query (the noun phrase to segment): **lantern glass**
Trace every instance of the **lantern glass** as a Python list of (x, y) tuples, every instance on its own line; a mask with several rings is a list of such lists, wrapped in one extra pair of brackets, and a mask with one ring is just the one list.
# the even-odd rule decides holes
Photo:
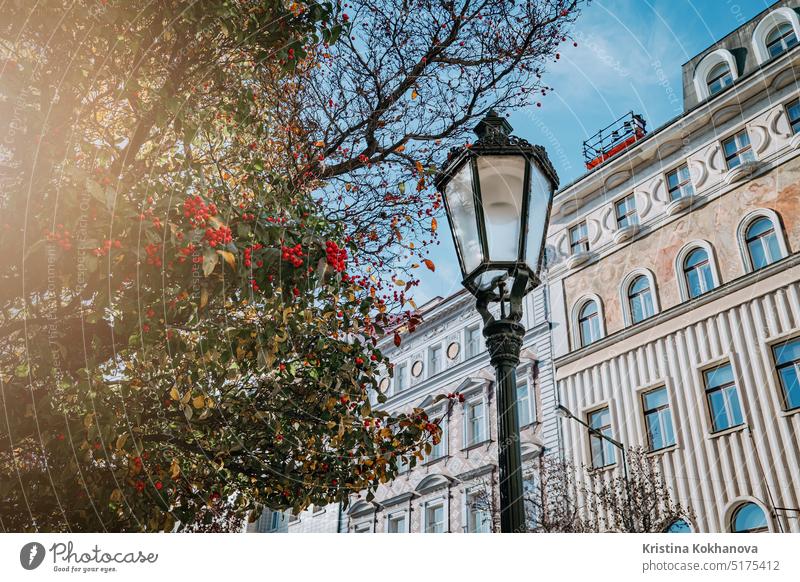
[(522, 224), (524, 184), (526, 159), (519, 155), (486, 155), (477, 158), (477, 165), (489, 255), (489, 261), (513, 262), (525, 257), (520, 257), (520, 231)]
[(552, 189), (551, 182), (536, 164), (531, 164), (531, 178), (527, 224), (527, 231), (525, 260), (536, 273), (540, 267), (539, 262), (544, 241), (545, 228), (548, 218), (549, 208), (552, 195)]
[(464, 276), (478, 267), (484, 260), (478, 232), (475, 198), (473, 191), (471, 164), (465, 163), (452, 178), (446, 187), (445, 194), (450, 213), (449, 217), (455, 240), (463, 262)]

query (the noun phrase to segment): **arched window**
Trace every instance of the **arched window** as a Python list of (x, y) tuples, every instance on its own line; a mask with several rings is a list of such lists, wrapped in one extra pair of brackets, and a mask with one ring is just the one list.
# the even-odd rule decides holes
[(683, 264), (683, 271), (686, 284), (687, 293), (689, 298), (697, 297), (709, 291), (715, 287), (713, 275), (708, 253), (704, 248), (695, 248), (686, 255)]
[(736, 61), (732, 54), (726, 49), (717, 49), (704, 56), (695, 69), (693, 75), (693, 82), (698, 100), (702, 101), (715, 95), (735, 82), (738, 77), (738, 71)]
[(775, 57), (781, 54), (793, 46), (797, 44), (797, 39), (792, 24), (788, 22), (782, 22), (773, 28), (766, 38), (766, 47), (770, 57)]
[(634, 324), (642, 321), (654, 315), (655, 311), (651, 287), (648, 279), (645, 275), (640, 275), (633, 280), (628, 289), (628, 297), (631, 321)]
[(745, 242), (750, 260), (753, 270), (757, 270), (767, 266), (781, 259), (782, 254), (773, 222), (768, 218), (762, 216), (754, 220), (749, 226), (746, 231)]
[(751, 502), (747, 502), (738, 507), (733, 514), (731, 521), (731, 531), (734, 533), (754, 533), (769, 532), (766, 516), (762, 508), (755, 503)]
[(706, 82), (709, 96), (715, 95), (727, 87), (733, 84), (733, 79), (730, 68), (727, 62), (720, 62), (711, 69), (706, 78)]
[(796, 45), (800, 36), (800, 19), (794, 9), (787, 6), (783, 6), (772, 11), (760, 20), (753, 32), (752, 41), (754, 54), (758, 63), (762, 64), (782, 54), (792, 47)]
[(665, 533), (692, 533), (692, 529), (690, 525), (686, 520), (681, 518), (673, 522), (665, 531)]
[(581, 347), (586, 346), (596, 341), (601, 338), (600, 317), (597, 303), (593, 300), (588, 300), (581, 308), (578, 315), (579, 338)]

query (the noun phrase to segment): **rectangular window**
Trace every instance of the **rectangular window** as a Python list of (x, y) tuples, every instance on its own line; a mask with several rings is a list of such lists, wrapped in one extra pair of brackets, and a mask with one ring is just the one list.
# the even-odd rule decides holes
[(788, 117), (793, 133), (796, 133), (800, 132), (800, 99), (796, 99), (789, 103), (786, 108)]
[(667, 181), (670, 200), (674, 201), (683, 198), (694, 195), (694, 191), (689, 170), (687, 164), (683, 164), (671, 172), (667, 173)]
[(593, 430), (590, 433), (590, 445), (592, 460), (592, 466), (595, 468), (600, 468), (611, 465), (615, 463), (615, 449), (613, 444), (600, 435), (611, 437), (612, 435), (610, 412), (608, 407), (605, 407), (588, 414), (588, 423)]
[(523, 379), (517, 383), (517, 405), (519, 425), (520, 428), (531, 424), (533, 419), (531, 401), (532, 401), (527, 380)]
[(712, 424), (712, 430), (716, 432), (744, 424), (740, 402), (731, 364), (726, 364), (703, 371), (706, 397)]
[(438, 503), (436, 504), (431, 504), (426, 506), (425, 511), (425, 533), (443, 533), (445, 530), (445, 520), (444, 503)]
[(772, 349), (775, 360), (776, 368), (780, 381), (785, 406), (786, 410), (790, 410), (800, 408), (800, 338), (796, 338), (773, 346)]
[(570, 244), (571, 252), (573, 255), (584, 252), (588, 252), (589, 248), (588, 233), (587, 223), (584, 221), (574, 226), (569, 230), (570, 238)]
[(441, 371), (442, 367), (442, 345), (437, 345), (433, 346), (429, 349), (429, 377), (437, 374)]
[[(446, 445), (448, 436), (447, 418), (442, 418), (440, 422), (441, 430), (442, 428), (441, 438), (438, 444), (432, 445), (431, 451), (427, 457), (427, 461), (432, 461), (444, 457), (447, 453)], [(429, 412), (429, 417), (432, 421), (435, 419), (440, 417), (443, 413), (443, 409), (437, 409)]]
[(467, 495), (467, 516), (466, 531), (469, 533), (489, 533), (491, 524), (489, 509), (489, 503), (482, 492), (475, 492)]
[(403, 391), (407, 388), (407, 381), (406, 377), (407, 369), (407, 364), (403, 363), (395, 366), (394, 371), (394, 380), (395, 388), (394, 392), (395, 394), (399, 393)]
[(473, 445), (484, 441), (485, 437), (484, 424), (485, 420), (484, 405), (482, 398), (466, 404), (466, 418), (467, 422), (466, 433), (466, 446)]
[(406, 533), (406, 521), (405, 514), (397, 514), (389, 516), (387, 526), (387, 533)]
[(723, 141), (723, 148), (728, 169), (732, 169), (746, 162), (754, 161), (755, 157), (750, 145), (749, 135), (746, 130), (743, 130), (733, 136)]
[(675, 444), (675, 440), (672, 421), (672, 417), (666, 387), (661, 387), (642, 394), (643, 407), (648, 438), (649, 450), (654, 451), (668, 447)]
[(480, 338), (481, 332), (480, 325), (474, 325), (466, 329), (466, 357), (471, 358), (478, 355), (480, 350)]
[(618, 229), (620, 229), (638, 224), (638, 217), (634, 195), (631, 194), (620, 200), (615, 203), (615, 210)]
[(271, 519), (271, 530), (277, 530), (280, 524), (281, 520), (281, 514), (278, 512), (272, 512)]

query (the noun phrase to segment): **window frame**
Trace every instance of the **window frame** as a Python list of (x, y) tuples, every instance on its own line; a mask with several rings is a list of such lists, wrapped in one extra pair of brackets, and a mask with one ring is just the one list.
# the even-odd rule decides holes
[[(675, 261), (675, 267), (676, 279), (679, 287), (680, 295), (682, 301), (689, 301), (701, 297), (718, 288), (721, 283), (717, 267), (716, 257), (713, 247), (706, 240), (694, 240), (683, 246), (676, 256)], [(697, 296), (692, 296), (690, 288), (684, 267), (689, 256), (698, 247), (706, 252), (713, 286), (709, 289)]]
[[(488, 433), (488, 419), (486, 401), (483, 391), (478, 395), (465, 399), (463, 410), (463, 433), (464, 437), (463, 448), (466, 449), (477, 446), (489, 440)], [(473, 430), (473, 420), (470, 416), (472, 410), (476, 408), (480, 404), (482, 411), (482, 415), (478, 418), (480, 433), (480, 438), (476, 439)]]
[[(784, 104), (784, 108), (792, 135), (800, 133), (800, 98), (796, 98)], [(793, 121), (791, 110), (796, 108), (797, 112), (797, 116)]]
[[(672, 401), (670, 392), (665, 383), (640, 390), (639, 395), (643, 419), (646, 439), (648, 446), (648, 452), (655, 453), (669, 449), (677, 445), (677, 438), (672, 405)], [(666, 444), (657, 448), (653, 446), (653, 440), (648, 420), (648, 416), (656, 413), (660, 430), (666, 426), (666, 421), (663, 421), (663, 411), (667, 411), (669, 428), (672, 438), (671, 442), (667, 443), (663, 435), (667, 434), (662, 429), (662, 437)], [(660, 405), (655, 408), (647, 409), (646, 396), (655, 392), (660, 392), (663, 391), (666, 397), (666, 404)]]
[(402, 362), (394, 365), (393, 376), (393, 395), (399, 394), (409, 389), (410, 387), (406, 373), (408, 369), (408, 362)]
[[(695, 195), (695, 191), (692, 179), (691, 172), (688, 167), (688, 162), (684, 162), (665, 173), (665, 181), (667, 189), (667, 193), (670, 203), (683, 199), (690, 198)], [(670, 186), (670, 178), (673, 174), (676, 178), (677, 184), (674, 186)], [(681, 174), (684, 170), (686, 174), (685, 179), (681, 180)], [(680, 194), (676, 198), (673, 194), (676, 192)]]
[[(465, 336), (464, 340), (465, 348), (465, 359), (470, 359), (478, 356), (481, 352), (481, 343), (480, 339), (481, 335), (481, 327), (480, 323), (476, 323), (465, 328)], [(474, 353), (470, 347), (471, 346), (470, 337), (471, 332), (475, 332)]]
[[(525, 374), (520, 374), (517, 378), (516, 394), (518, 413), (519, 430), (529, 426), (535, 423), (535, 412), (533, 406), (533, 395), (531, 389), (531, 384)], [(525, 387), (525, 407), (528, 421), (524, 423), (522, 418), (519, 394), (520, 392), (520, 387), (523, 383)]]
[[(427, 377), (432, 377), (440, 373), (444, 370), (444, 363), (443, 359), (444, 351), (443, 347), (441, 343), (436, 343), (429, 346), (427, 352), (428, 365), (427, 366)], [(434, 358), (434, 353), (438, 353), (438, 357)]]
[[(761, 504), (751, 499), (743, 499), (734, 504), (731, 508), (728, 522), (728, 526), (730, 533), (745, 533), (749, 534), (756, 533), (767, 533), (771, 532), (770, 518), (768, 513)], [(757, 507), (761, 512), (764, 518), (764, 526), (759, 528), (743, 530), (736, 530), (735, 525), (736, 519), (740, 512), (746, 507), (751, 505)]]
[[(588, 450), (590, 457), (590, 463), (592, 470), (602, 470), (617, 465), (617, 451), (615, 446), (605, 439), (598, 436), (591, 430), (587, 428), (586, 432), (588, 436), (589, 444)], [(585, 414), (585, 421), (593, 429), (604, 434), (603, 430), (606, 428), (612, 433), (605, 435), (611, 438), (615, 438), (613, 435), (613, 420), (611, 412), (610, 403), (605, 404), (588, 410)], [(608, 424), (600, 427), (596, 427), (592, 426), (592, 419), (594, 415), (602, 413), (605, 410), (608, 415)], [(594, 438), (600, 443), (604, 465), (595, 465), (595, 457), (593, 447)], [(606, 456), (606, 451), (611, 451), (612, 460), (609, 462)]]
[(476, 518), (473, 515), (471, 500), (482, 492), (479, 488), (471, 488), (464, 492), (464, 514), (466, 517), (464, 527), (465, 533), (491, 533), (492, 528), (491, 515), (488, 511), (482, 510), (475, 511), (474, 513), (484, 513), (483, 526), (485, 529), (478, 530), (474, 526)]
[[(757, 160), (747, 128), (745, 127), (735, 133), (720, 141), (723, 155), (727, 170), (733, 170), (740, 167), (746, 163), (758, 161)], [(733, 143), (737, 149), (729, 155), (726, 150), (726, 144)], [(743, 145), (740, 143), (743, 136), (747, 139), (747, 144)], [(747, 160), (741, 157), (746, 154)], [(732, 165), (733, 161), (737, 162)]]
[[(765, 36), (764, 41), (766, 51), (770, 59), (777, 58), (798, 44), (798, 40), (796, 32), (791, 22), (783, 21), (775, 24)], [(771, 48), (780, 45), (780, 50), (774, 53)], [(786, 39), (793, 36), (794, 42), (790, 44)], [(780, 30), (784, 26), (789, 29), (781, 34)], [(770, 41), (770, 37), (777, 32), (778, 34), (774, 39)]]
[[(438, 498), (425, 501), (423, 504), (423, 524), (422, 533), (448, 533), (448, 504), (446, 499), (442, 497), (438, 497)], [(429, 531), (430, 524), (429, 519), (429, 510), (441, 507), (442, 511), (441, 532)]]
[[(409, 516), (407, 510), (399, 510), (387, 514), (386, 519), (386, 527), (385, 529), (386, 533), (410, 533), (409, 524)], [(397, 522), (401, 518), (403, 522), (403, 526), (402, 530), (395, 531), (391, 531), (391, 526), (393, 522)]]
[[(630, 311), (630, 320), (632, 325), (642, 322), (656, 315), (656, 311), (653, 298), (653, 291), (650, 280), (645, 274), (639, 274), (633, 278), (627, 286), (628, 290), (627, 296), (628, 304)], [(637, 320), (635, 316), (634, 301), (640, 301), (641, 305), (642, 317)], [(641, 280), (644, 280), (646, 287), (642, 290), (633, 293), (633, 286)], [(648, 314), (646, 307), (649, 303), (651, 313)]]
[[(706, 75), (705, 82), (709, 97), (712, 97), (718, 94), (728, 87), (733, 85), (734, 79), (730, 66), (726, 61), (721, 61), (713, 65), (713, 66)], [(710, 77), (716, 70), (722, 67), (724, 71), (713, 78)], [(719, 82), (716, 86), (715, 83), (727, 77), (727, 82)], [(714, 86), (718, 87), (714, 90)]]
[[(448, 445), (449, 433), (449, 415), (445, 413), (447, 408), (440, 406), (436, 406), (427, 411), (428, 417), (431, 418), (438, 416), (441, 412), (442, 416), (440, 424), (442, 431), (442, 436), (438, 445), (432, 445), (430, 454), (425, 456), (423, 464), (431, 464), (449, 456), (449, 449)], [(438, 451), (438, 454), (434, 456), (434, 451)]]
[(769, 343), (769, 349), (770, 361), (778, 389), (781, 408), (782, 412), (786, 414), (794, 414), (800, 411), (800, 400), (796, 406), (789, 407), (788, 392), (784, 385), (783, 379), (780, 370), (784, 368), (793, 367), (800, 383), (800, 358), (789, 363), (779, 364), (776, 351), (776, 347), (788, 344), (792, 342), (800, 341), (800, 336), (795, 333), (786, 337), (779, 338)]
[[(577, 321), (580, 347), (585, 347), (594, 343), (600, 339), (602, 335), (599, 331), (600, 327), (599, 316), (599, 308), (597, 302), (593, 300), (588, 300), (583, 303), (578, 312), (578, 319)], [(593, 320), (597, 321), (598, 338), (593, 337), (588, 341), (584, 334), (584, 329), (583, 322), (589, 322), (588, 329), (594, 329)], [(583, 315), (584, 311), (590, 304), (594, 306), (594, 312), (586, 316)]]
[(740, 222), (737, 228), (737, 236), (745, 272), (751, 273), (756, 271), (749, 248), (747, 232), (754, 223), (761, 218), (770, 219), (777, 242), (781, 257), (769, 265), (784, 259), (789, 255), (786, 239), (786, 234), (780, 217), (774, 210), (767, 208), (760, 208), (752, 211), (745, 215)]
[[(570, 246), (570, 256), (573, 256), (589, 252), (590, 248), (589, 241), (588, 224), (586, 220), (583, 220), (571, 226), (568, 230), (568, 238)], [(582, 231), (578, 239), (574, 239), (573, 232), (577, 232)]]
[[(711, 435), (723, 434), (732, 431), (738, 430), (748, 425), (741, 387), (737, 381), (739, 376), (730, 355), (712, 362), (708, 363), (700, 368), (700, 382), (703, 391), (702, 395), (706, 412), (706, 417), (708, 421)], [(710, 395), (721, 392), (724, 400), (726, 419), (729, 423), (727, 427), (717, 427), (716, 418)], [(710, 386), (708, 378), (709, 374), (725, 366), (730, 366), (732, 382)], [(738, 411), (741, 421), (737, 425), (733, 411), (729, 392), (735, 392), (736, 399), (738, 406)], [(732, 386), (733, 390), (729, 390)]]
[[(635, 194), (631, 193), (617, 199), (614, 203), (614, 214), (616, 222), (617, 230), (630, 227), (639, 226), (638, 208), (636, 202)], [(620, 215), (620, 206), (624, 207), (625, 211)], [(624, 220), (625, 224), (621, 224)]]

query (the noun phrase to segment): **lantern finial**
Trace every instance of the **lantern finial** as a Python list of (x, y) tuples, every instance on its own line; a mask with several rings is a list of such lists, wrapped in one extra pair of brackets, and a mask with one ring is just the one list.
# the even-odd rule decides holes
[(505, 138), (514, 130), (505, 118), (501, 117), (491, 108), (485, 117), (479, 122), (474, 131), (480, 140), (495, 137)]

